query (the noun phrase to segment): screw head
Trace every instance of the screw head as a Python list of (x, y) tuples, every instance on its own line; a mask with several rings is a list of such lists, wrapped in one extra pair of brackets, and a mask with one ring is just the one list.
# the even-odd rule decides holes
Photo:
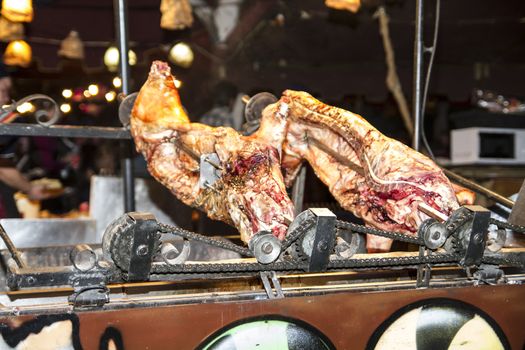
[(270, 242), (266, 242), (261, 246), (261, 250), (266, 254), (268, 254), (272, 253), (273, 249), (273, 247), (271, 243)]
[(139, 256), (143, 256), (147, 255), (149, 251), (148, 246), (143, 244), (144, 245), (139, 245), (136, 250), (136, 254)]
[(326, 240), (322, 240), (318, 243), (317, 247), (319, 251), (323, 251), (327, 250), (328, 246), (328, 244)]

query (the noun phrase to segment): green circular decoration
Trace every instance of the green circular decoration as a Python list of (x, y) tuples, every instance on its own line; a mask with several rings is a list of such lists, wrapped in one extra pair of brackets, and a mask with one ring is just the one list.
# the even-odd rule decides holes
[(212, 335), (199, 349), (206, 350), (325, 350), (330, 350), (334, 348), (327, 338), (314, 328), (305, 324), (303, 325), (295, 321), (272, 318), (258, 318), (239, 321)]

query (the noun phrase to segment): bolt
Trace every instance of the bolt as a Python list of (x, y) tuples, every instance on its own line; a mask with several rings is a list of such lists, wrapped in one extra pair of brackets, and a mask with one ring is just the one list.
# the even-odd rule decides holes
[(473, 239), (475, 243), (480, 243), (482, 240), (482, 235), (479, 233), (478, 233), (474, 235)]
[(326, 240), (322, 240), (318, 243), (317, 247), (319, 251), (323, 251), (327, 250), (328, 246), (328, 244)]
[(136, 250), (136, 254), (140, 256), (144, 256), (148, 254), (149, 250), (147, 246), (147, 245), (142, 244), (144, 245), (139, 245)]
[(33, 285), (35, 282), (35, 278), (32, 276), (28, 276), (26, 279), (26, 283), (29, 285)]
[(265, 254), (269, 254), (272, 253), (273, 249), (273, 247), (271, 243), (270, 242), (266, 242), (262, 244), (261, 249)]
[(431, 238), (434, 240), (438, 240), (440, 237), (441, 236), (439, 232), (437, 231), (436, 231), (432, 234)]

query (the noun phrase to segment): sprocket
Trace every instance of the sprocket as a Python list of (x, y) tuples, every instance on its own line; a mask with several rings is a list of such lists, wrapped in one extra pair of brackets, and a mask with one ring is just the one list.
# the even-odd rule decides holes
[[(130, 214), (126, 213), (113, 221), (108, 225), (104, 233), (102, 243), (102, 248), (104, 256), (107, 259), (114, 262), (116, 266), (125, 271), (128, 269), (130, 263), (133, 244), (133, 230), (136, 222)], [(158, 253), (160, 242), (160, 236), (158, 233), (154, 245), (154, 255)]]

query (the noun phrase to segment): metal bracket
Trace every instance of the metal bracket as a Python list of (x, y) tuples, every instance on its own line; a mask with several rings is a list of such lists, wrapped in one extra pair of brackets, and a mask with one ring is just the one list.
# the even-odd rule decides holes
[(73, 304), (74, 308), (99, 308), (109, 302), (109, 290), (106, 285), (107, 277), (103, 271), (98, 271), (94, 272), (84, 272), (70, 277), (69, 281), (74, 289), (74, 293), (68, 297), (68, 301)]
[(309, 211), (315, 216), (316, 220), (314, 228), (315, 228), (315, 232), (309, 264), (308, 271), (311, 272), (317, 272), (325, 270), (329, 262), (329, 258), (335, 244), (335, 233), (336, 215), (326, 208), (310, 208)]
[(74, 308), (100, 308), (105, 304), (109, 302), (109, 290), (107, 286), (103, 285), (96, 285), (92, 286), (88, 286), (76, 287), (73, 294), (68, 297), (68, 301), (73, 304)]
[(208, 188), (212, 187), (215, 182), (221, 178), (221, 172), (222, 168), (220, 164), (220, 159), (216, 153), (210, 153), (208, 154), (202, 154), (200, 157), (200, 171), (199, 184), (200, 188)]
[(505, 279), (505, 275), (503, 270), (496, 266), (482, 264), (476, 272), (471, 276), (477, 280), (478, 284), (496, 284), (501, 281)]
[(143, 213), (133, 212), (128, 214), (136, 223), (131, 227), (133, 240), (132, 242), (128, 274), (128, 281), (141, 281), (148, 280), (150, 273), (153, 256), (155, 253), (155, 245), (158, 229), (158, 224), (154, 216), (148, 213)]
[[(277, 299), (284, 298), (284, 294), (281, 287), (280, 283), (276, 275), (275, 271), (263, 271), (259, 273), (264, 287), (269, 299)], [(273, 288), (272, 286), (273, 283)]]
[(461, 262), (461, 265), (466, 266), (480, 265), (485, 248), (487, 238), (490, 215), (490, 211), (487, 209), (477, 205), (470, 206), (464, 206), (474, 214), (472, 221), (472, 225), (469, 242), (464, 257)]

